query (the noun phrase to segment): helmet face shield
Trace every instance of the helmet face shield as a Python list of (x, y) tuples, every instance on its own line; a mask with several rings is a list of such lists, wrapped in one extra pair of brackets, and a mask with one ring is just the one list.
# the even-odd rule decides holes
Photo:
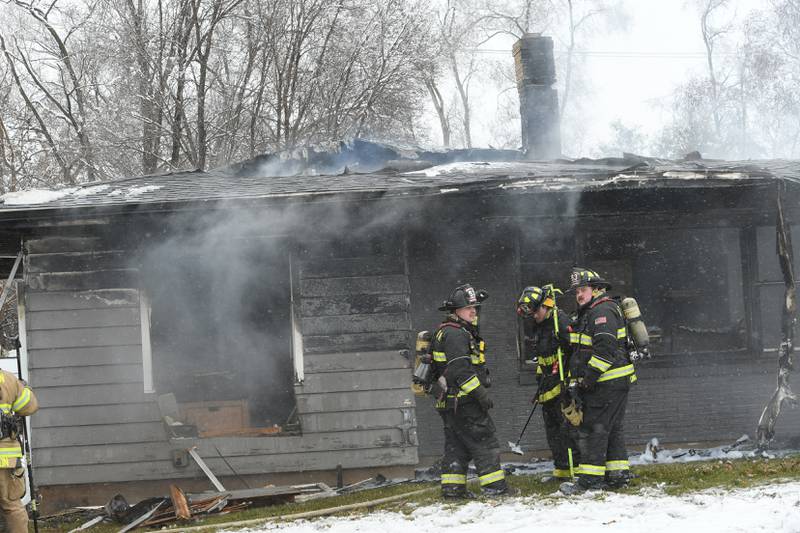
[(545, 300), (546, 294), (541, 288), (534, 286), (529, 286), (524, 289), (519, 299), (518, 298), (517, 311), (518, 315), (524, 317), (531, 317), (538, 308), (542, 305)]

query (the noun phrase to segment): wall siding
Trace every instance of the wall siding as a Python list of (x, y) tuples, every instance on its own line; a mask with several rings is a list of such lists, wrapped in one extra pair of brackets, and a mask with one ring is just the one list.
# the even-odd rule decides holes
[[(144, 393), (138, 283), (136, 270), (126, 268), (131, 253), (108, 249), (101, 239), (48, 238), (27, 242), (25, 304), (30, 378), (42, 408), (32, 419), (38, 482), (44, 485), (203, 477), (196, 464), (180, 469), (172, 464), (172, 451), (189, 445), (168, 442), (154, 394)], [(219, 457), (217, 448), (240, 474), (279, 472), (408, 464), (417, 463), (415, 422), (408, 387), (409, 363), (396, 349), (407, 345), (410, 325), (408, 282), (397, 257), (378, 257), (373, 265), (366, 257), (308, 259), (302, 269), (297, 311), (306, 349), (306, 381), (296, 386), (298, 414), (304, 433), (300, 436), (199, 439), (200, 452), (213, 471), (223, 476), (229, 468)]]
[[(346, 431), (348, 441), (379, 431), (389, 431), (393, 438), (383, 443), (393, 447), (387, 464), (417, 464), (416, 420), (410, 388), (410, 362), (398, 350), (408, 348), (411, 327), (409, 283), (405, 268), (404, 248), (396, 248), (390, 255), (367, 254), (348, 257), (307, 258), (300, 266), (298, 311), (302, 322), (305, 381), (295, 387), (301, 424), (305, 435), (331, 435), (338, 431)], [(361, 454), (363, 450), (360, 444), (352, 453)], [(365, 443), (368, 449), (373, 447), (369, 438)]]
[[(441, 455), (443, 445), (441, 421), (428, 397), (414, 397), (410, 388), (411, 361), (398, 350), (411, 348), (415, 331), (435, 329), (444, 316), (436, 309), (456, 285), (468, 282), (491, 293), (481, 312), (481, 331), (488, 344), (487, 359), (494, 386), (489, 390), (496, 404), (492, 412), (500, 442), (515, 441), (529, 415), (535, 387), (532, 379), (522, 379), (518, 362), (515, 301), (522, 286), (545, 280), (520, 279), (519, 253), (513, 232), (483, 224), (480, 231), (460, 231), (449, 223), (411, 237), (406, 250), (399, 239), (377, 251), (301, 252), (295, 287), (295, 312), (302, 335), (305, 381), (294, 386), (302, 436), (200, 439), (201, 453), (213, 470), (223, 476), (229, 469), (214, 450), (215, 445), (240, 474), (373, 466), (417, 464), (418, 454)], [(125, 255), (96, 239), (48, 238), (29, 242), (26, 262), (29, 284), (25, 292), (30, 379), (43, 407), (32, 419), (38, 479), (43, 485), (195, 477), (203, 475), (195, 466), (174, 468), (170, 455), (177, 446), (166, 441), (154, 395), (143, 393), (137, 274), (126, 268)], [(735, 439), (745, 432), (753, 436), (758, 416), (775, 387), (775, 356), (751, 353), (734, 355), (680, 354), (639, 365), (639, 383), (631, 390), (625, 428), (630, 451), (639, 450), (652, 436), (669, 443)], [(534, 416), (521, 444), (529, 449), (547, 449), (541, 416)], [(780, 435), (797, 435), (800, 419), (787, 410), (778, 422)], [(546, 255), (547, 247), (527, 252)]]
[[(522, 286), (566, 279), (569, 270), (551, 268), (539, 279), (519, 279), (519, 267), (514, 265), (513, 239), (486, 231), (477, 237), (442, 233), (437, 237), (420, 236), (411, 240), (418, 244), (409, 251), (413, 325), (415, 330), (434, 330), (444, 315), (435, 308), (456, 285), (467, 282), (489, 291), (490, 297), (481, 309), (481, 332), (487, 343), (487, 359), (493, 383), (489, 391), (495, 404), (491, 414), (496, 424), (499, 443), (516, 442), (530, 413), (536, 382), (524, 376), (518, 365), (516, 338), (518, 320), (514, 312), (514, 304)], [(745, 433), (754, 439), (759, 415), (775, 389), (777, 366), (775, 353), (687, 353), (660, 356), (637, 365), (638, 383), (631, 388), (625, 422), (626, 439), (629, 453), (640, 452), (653, 436), (664, 443), (733, 441)], [(442, 425), (429, 397), (417, 397), (417, 408), (420, 455), (439, 456), (443, 453)], [(524, 435), (521, 446), (529, 450), (548, 450), (541, 414), (537, 411)], [(795, 438), (800, 432), (800, 418), (784, 408), (777, 425), (777, 439)], [(776, 270), (773, 231), (765, 233), (764, 250), (758, 260)], [(545, 244), (527, 251), (528, 255), (546, 258), (550, 248)], [(770, 304), (778, 317), (783, 291), (782, 285), (778, 295)], [(452, 257), (468, 258), (451, 264)], [(429, 276), (427, 272), (438, 272), (441, 276)]]

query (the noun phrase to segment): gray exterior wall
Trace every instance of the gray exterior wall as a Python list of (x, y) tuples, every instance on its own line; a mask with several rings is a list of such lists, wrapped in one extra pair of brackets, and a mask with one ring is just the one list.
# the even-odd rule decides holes
[[(202, 477), (202, 472), (193, 463), (181, 469), (172, 465), (172, 450), (189, 446), (169, 442), (163, 429), (155, 394), (144, 392), (139, 296), (136, 271), (120, 269), (125, 251), (106, 252), (109, 246), (96, 239), (52, 238), (27, 241), (24, 305), (31, 384), (39, 397), (41, 409), (32, 419), (34, 452), (37, 464), (37, 483), (49, 485)], [(214, 472), (225, 473), (230, 469), (218, 456), (217, 448), (239, 475), (342, 468), (417, 464), (414, 400), (408, 387), (409, 361), (397, 351), (409, 342), (408, 285), (401, 246), (396, 257), (385, 257), (383, 270), (358, 258), (325, 258), (323, 267), (312, 257), (305, 257), (297, 275), (296, 310), (304, 337), (305, 380), (295, 387), (298, 415), (302, 423), (303, 435), (198, 439), (199, 452)]]
[[(638, 383), (631, 390), (625, 425), (629, 452), (642, 451), (649, 440), (655, 436), (663, 443), (688, 442), (733, 441), (745, 433), (754, 438), (758, 418), (776, 386), (777, 362), (774, 350), (777, 346), (783, 286), (774, 249), (775, 227), (759, 228), (757, 242), (750, 229), (727, 230), (730, 241), (724, 244), (735, 260), (720, 258), (731, 271), (728, 278), (745, 287), (730, 288), (726, 294), (711, 293), (718, 306), (728, 306), (728, 298), (740, 298), (751, 290), (762, 293), (758, 301), (734, 302), (754, 314), (764, 317), (763, 351), (758, 335), (754, 335), (753, 345), (737, 352), (665, 353), (637, 366)], [(565, 285), (571, 262), (533, 263), (535, 258), (546, 259), (553, 245), (547, 240), (530, 243), (521, 235), (518, 241), (515, 232), (497, 229), (461, 235), (440, 233), (438, 244), (423, 240), (410, 253), (413, 318), (414, 330), (435, 329), (444, 315), (434, 310), (456, 285), (467, 282), (489, 291), (490, 297), (481, 310), (481, 333), (487, 342), (487, 361), (493, 382), (490, 392), (495, 406), (491, 413), (498, 429), (498, 439), (504, 452), (508, 441), (516, 442), (530, 412), (536, 382), (518, 363), (516, 300), (523, 286), (551, 281)], [(444, 445), (440, 419), (428, 398), (417, 398), (421, 456), (441, 456)], [(527, 450), (548, 450), (541, 416), (537, 412), (525, 433), (522, 444)], [(785, 408), (777, 424), (778, 441), (800, 436), (800, 417), (795, 410)], [(612, 262), (596, 260), (585, 265), (599, 270), (612, 266)], [(687, 261), (691, 261), (691, 254), (703, 252), (687, 248)], [(740, 235), (743, 248), (750, 248), (739, 255), (738, 251)], [(795, 226), (795, 242), (800, 242), (800, 233)], [(452, 267), (457, 259), (463, 268)], [(626, 243), (625, 233), (617, 237)]]
[[(443, 448), (441, 422), (428, 397), (415, 398), (410, 389), (410, 364), (398, 351), (412, 346), (414, 331), (436, 328), (443, 314), (435, 309), (456, 285), (467, 282), (488, 290), (491, 296), (481, 311), (481, 328), (488, 345), (487, 359), (493, 381), (494, 415), (500, 442), (516, 441), (530, 411), (535, 382), (519, 363), (515, 301), (523, 285), (548, 281), (563, 282), (572, 260), (586, 260), (578, 244), (576, 255), (545, 262), (559, 245), (543, 239), (542, 227), (531, 241), (523, 222), (515, 232), (508, 223), (483, 222), (477, 227), (431, 221), (386, 237), (377, 244), (296, 249), (293, 256), (294, 316), (302, 332), (305, 379), (294, 388), (303, 434), (298, 436), (199, 439), (200, 452), (215, 472), (228, 472), (215, 446), (240, 474), (415, 464), (420, 456), (439, 457)], [(177, 447), (166, 440), (154, 394), (144, 393), (137, 272), (119, 268), (130, 251), (114, 250), (94, 239), (58, 239), (29, 240), (24, 301), (31, 382), (41, 400), (42, 410), (32, 418), (38, 478), (42, 485), (197, 477), (202, 475), (194, 465), (181, 469), (172, 465), (171, 452)], [(774, 249), (774, 230), (728, 223), (730, 253), (721, 262), (740, 288), (728, 286), (721, 301), (741, 298), (754, 327), (746, 348), (735, 352), (680, 353), (661, 356), (638, 367), (639, 384), (632, 389), (626, 423), (630, 451), (640, 450), (652, 436), (669, 443), (736, 439), (745, 432), (753, 436), (759, 413), (775, 388), (775, 354), (761, 349), (776, 346), (774, 322), (779, 312), (782, 293)], [(535, 451), (547, 448), (540, 417), (535, 416), (522, 443)], [(778, 437), (798, 435), (800, 423), (795, 411), (787, 409), (778, 422)], [(587, 266), (634, 272), (612, 249), (607, 258), (594, 258)], [(558, 234), (579, 243), (592, 233), (590, 222)], [(631, 237), (620, 230), (619, 242), (630, 244)], [(704, 252), (687, 246), (687, 258)]]

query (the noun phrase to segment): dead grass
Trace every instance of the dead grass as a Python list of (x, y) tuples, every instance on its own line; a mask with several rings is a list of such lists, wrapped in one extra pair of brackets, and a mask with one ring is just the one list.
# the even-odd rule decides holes
[[(712, 488), (741, 488), (779, 481), (800, 480), (800, 454), (777, 459), (761, 459), (719, 460), (698, 462), (634, 467), (636, 477), (624, 492), (632, 493), (647, 487), (659, 487), (668, 494), (677, 495)], [(431, 482), (407, 484), (362, 491), (357, 493), (301, 503), (292, 503), (222, 515), (218, 515), (184, 525), (203, 525), (261, 518), (267, 519), (287, 515), (370, 501), (416, 491), (425, 488), (437, 488), (437, 484)], [(558, 490), (558, 482), (542, 482), (539, 476), (513, 476), (509, 478), (511, 485), (519, 489), (522, 496), (537, 496), (545, 498)], [(372, 508), (409, 513), (419, 506), (442, 502), (436, 489), (426, 493), (412, 496), (399, 502), (393, 502)], [(91, 529), (91, 533), (106, 533), (120, 530), (120, 525), (104, 524)], [(39, 528), (44, 533), (67, 531), (81, 524), (63, 524), (58, 528)], [(339, 514), (349, 515), (365, 513), (369, 510), (362, 509)], [(471, 486), (473, 491), (479, 491), (474, 482)]]

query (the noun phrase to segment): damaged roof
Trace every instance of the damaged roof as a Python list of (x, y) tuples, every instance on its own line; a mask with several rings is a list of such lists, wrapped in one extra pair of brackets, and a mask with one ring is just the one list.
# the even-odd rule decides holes
[[(621, 158), (544, 161), (523, 161), (519, 152), (487, 150), (461, 151), (452, 156), (459, 159), (479, 157), (484, 160), (460, 161), (432, 165), (431, 158), (408, 153), (384, 156), (383, 161), (371, 160), (370, 165), (384, 167), (378, 171), (353, 172), (346, 162), (337, 174), (310, 175), (306, 173), (280, 176), (273, 175), (274, 160), (264, 165), (256, 159), (235, 166), (209, 171), (192, 171), (128, 178), (64, 188), (52, 191), (24, 191), (3, 195), (0, 216), (10, 217), (31, 211), (126, 207), (150, 205), (173, 205), (211, 201), (331, 197), (336, 196), (358, 198), (365, 194), (372, 198), (438, 195), (479, 190), (545, 192), (561, 192), (662, 187), (721, 187), (743, 185), (766, 179), (783, 179), (800, 184), (800, 160), (772, 160), (734, 162), (713, 160), (671, 161), (629, 156)], [(329, 171), (337, 169), (333, 164), (324, 168)]]

